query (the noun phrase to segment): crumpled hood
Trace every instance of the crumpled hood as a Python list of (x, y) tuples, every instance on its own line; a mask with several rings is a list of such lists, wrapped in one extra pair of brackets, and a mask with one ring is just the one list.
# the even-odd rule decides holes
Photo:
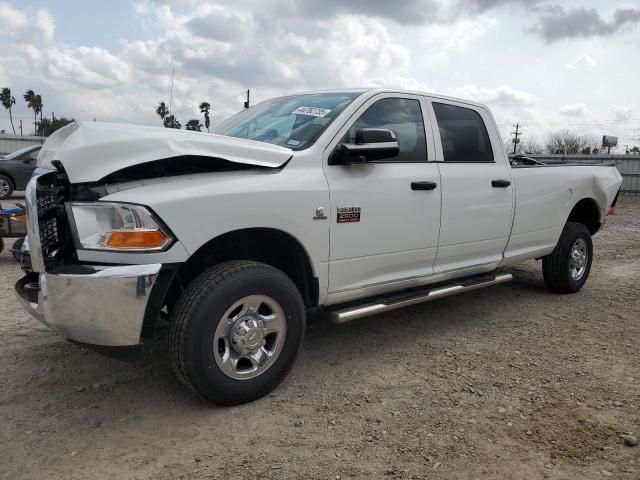
[(38, 157), (37, 166), (51, 168), (51, 162), (55, 160), (60, 161), (65, 169), (71, 183), (95, 182), (112, 173), (128, 167), (157, 160), (187, 155), (205, 157), (211, 157), (212, 163), (222, 159), (236, 163), (265, 167), (278, 168), (288, 161), (292, 155), (292, 150), (267, 143), (197, 132), (157, 127), (90, 122), (77, 122), (59, 129), (46, 140)]

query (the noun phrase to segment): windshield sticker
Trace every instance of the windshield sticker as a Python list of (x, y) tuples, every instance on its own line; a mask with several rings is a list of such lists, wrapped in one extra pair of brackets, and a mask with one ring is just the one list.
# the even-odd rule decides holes
[(300, 140), (291, 139), (287, 141), (286, 144), (292, 146), (299, 146), (301, 142)]
[(293, 114), (300, 115), (312, 116), (317, 117), (324, 117), (331, 112), (331, 109), (327, 109), (318, 107), (299, 107), (293, 111)]

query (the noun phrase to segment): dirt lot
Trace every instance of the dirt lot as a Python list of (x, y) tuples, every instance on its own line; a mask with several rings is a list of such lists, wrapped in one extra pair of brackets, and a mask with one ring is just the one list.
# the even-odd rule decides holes
[(544, 289), (539, 265), (532, 261), (508, 270), (516, 277), (511, 283), (337, 327), (320, 316), (311, 322), (301, 357), (287, 381), (269, 397), (242, 407), (220, 408), (206, 404), (185, 392), (171, 377), (162, 338), (152, 344), (141, 360), (130, 364), (107, 358), (67, 343), (23, 313), (13, 298), (13, 283), (21, 274), (8, 254), (0, 255), (0, 478), (12, 479), (71, 478), (201, 479), (376, 478), (551, 478), (640, 478), (640, 447), (624, 446), (621, 434), (640, 435), (640, 198), (624, 198), (603, 232), (595, 236), (595, 262), (588, 284), (578, 295), (552, 295)]

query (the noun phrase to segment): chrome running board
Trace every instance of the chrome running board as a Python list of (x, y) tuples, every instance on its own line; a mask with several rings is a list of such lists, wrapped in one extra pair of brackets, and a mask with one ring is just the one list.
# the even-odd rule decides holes
[(512, 280), (512, 274), (501, 274), (493, 276), (483, 276), (475, 279), (471, 278), (448, 285), (424, 291), (406, 293), (402, 295), (387, 297), (379, 303), (374, 303), (352, 307), (335, 311), (331, 313), (331, 319), (333, 323), (340, 324), (368, 316), (390, 311), (434, 300), (461, 293), (508, 282)]

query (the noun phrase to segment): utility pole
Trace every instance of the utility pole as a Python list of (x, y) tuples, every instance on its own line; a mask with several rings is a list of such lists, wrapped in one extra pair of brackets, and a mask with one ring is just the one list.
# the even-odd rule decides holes
[(20, 133), (22, 137), (23, 135), (23, 131), (22, 120), (20, 120)]
[(515, 136), (513, 140), (514, 145), (513, 154), (515, 155), (517, 150), (518, 138), (521, 133), (520, 134), (519, 129), (520, 125), (519, 122), (512, 126), (516, 127), (515, 128), (515, 132), (510, 132)]
[(244, 103), (244, 108), (247, 109), (250, 107), (250, 90), (249, 88), (246, 92), (246, 100)]

